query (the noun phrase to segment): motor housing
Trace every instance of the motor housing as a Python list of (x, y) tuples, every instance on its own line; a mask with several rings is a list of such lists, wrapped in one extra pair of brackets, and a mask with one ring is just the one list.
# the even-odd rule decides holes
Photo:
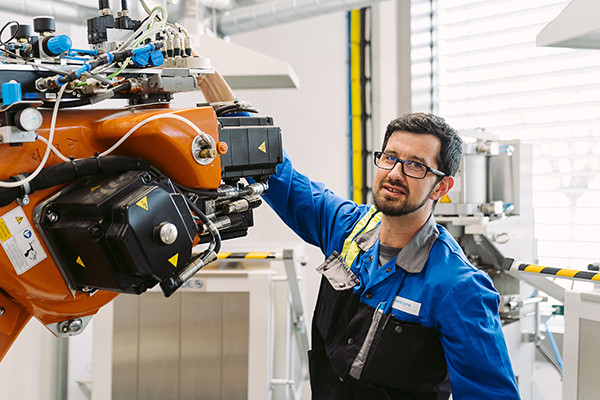
[(165, 178), (156, 178), (144, 171), (130, 171), (120, 175), (109, 177), (98, 175), (79, 179), (40, 206), (37, 223), (40, 227), (50, 251), (71, 289), (87, 292), (99, 289), (127, 293), (140, 294), (171, 276), (176, 269), (190, 259), (197, 226), (183, 195), (176, 192), (170, 180)]

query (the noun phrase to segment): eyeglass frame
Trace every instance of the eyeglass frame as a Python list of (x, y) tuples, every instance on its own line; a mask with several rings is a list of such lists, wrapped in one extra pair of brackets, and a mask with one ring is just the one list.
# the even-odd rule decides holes
[[(399, 162), (401, 165), (402, 173), (407, 176), (416, 179), (424, 179), (427, 175), (428, 172), (430, 172), (437, 176), (444, 177), (448, 176), (448, 174), (436, 169), (430, 167), (426, 165), (419, 162), (401, 159), (390, 154), (384, 152), (376, 151), (373, 153), (374, 157), (373, 160), (375, 165), (379, 168), (385, 170), (393, 170)], [(406, 173), (404, 167), (406, 162), (408, 163), (424, 167), (425, 169), (425, 174), (421, 177), (416, 177)], [(378, 165), (378, 162), (384, 154), (394, 161), (394, 165), (390, 168), (385, 168)]]

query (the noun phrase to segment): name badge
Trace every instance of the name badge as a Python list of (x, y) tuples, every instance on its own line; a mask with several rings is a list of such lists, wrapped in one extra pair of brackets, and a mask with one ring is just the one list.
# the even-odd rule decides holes
[(411, 300), (397, 296), (396, 297), (392, 307), (397, 310), (413, 315), (418, 316), (420, 311), (421, 303), (415, 302)]

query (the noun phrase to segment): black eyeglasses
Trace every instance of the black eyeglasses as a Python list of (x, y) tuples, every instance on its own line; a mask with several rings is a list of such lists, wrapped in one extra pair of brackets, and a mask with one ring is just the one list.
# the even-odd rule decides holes
[(416, 179), (422, 179), (430, 172), (438, 176), (444, 177), (448, 175), (443, 172), (414, 161), (404, 160), (383, 152), (374, 152), (374, 162), (377, 167), (386, 170), (392, 170), (399, 162), (401, 165), (403, 174)]

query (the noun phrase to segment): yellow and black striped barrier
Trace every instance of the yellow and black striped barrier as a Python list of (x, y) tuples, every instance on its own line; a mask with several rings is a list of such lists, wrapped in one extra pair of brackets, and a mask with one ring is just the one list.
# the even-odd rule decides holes
[(587, 280), (596, 281), (600, 282), (600, 272), (578, 270), (562, 268), (555, 268), (531, 264), (517, 263), (514, 259), (506, 258), (503, 264), (503, 268), (507, 270), (525, 272), (533, 273), (564, 278)]
[(219, 252), (217, 256), (218, 260), (231, 259), (270, 259), (277, 258), (277, 254), (273, 252)]

